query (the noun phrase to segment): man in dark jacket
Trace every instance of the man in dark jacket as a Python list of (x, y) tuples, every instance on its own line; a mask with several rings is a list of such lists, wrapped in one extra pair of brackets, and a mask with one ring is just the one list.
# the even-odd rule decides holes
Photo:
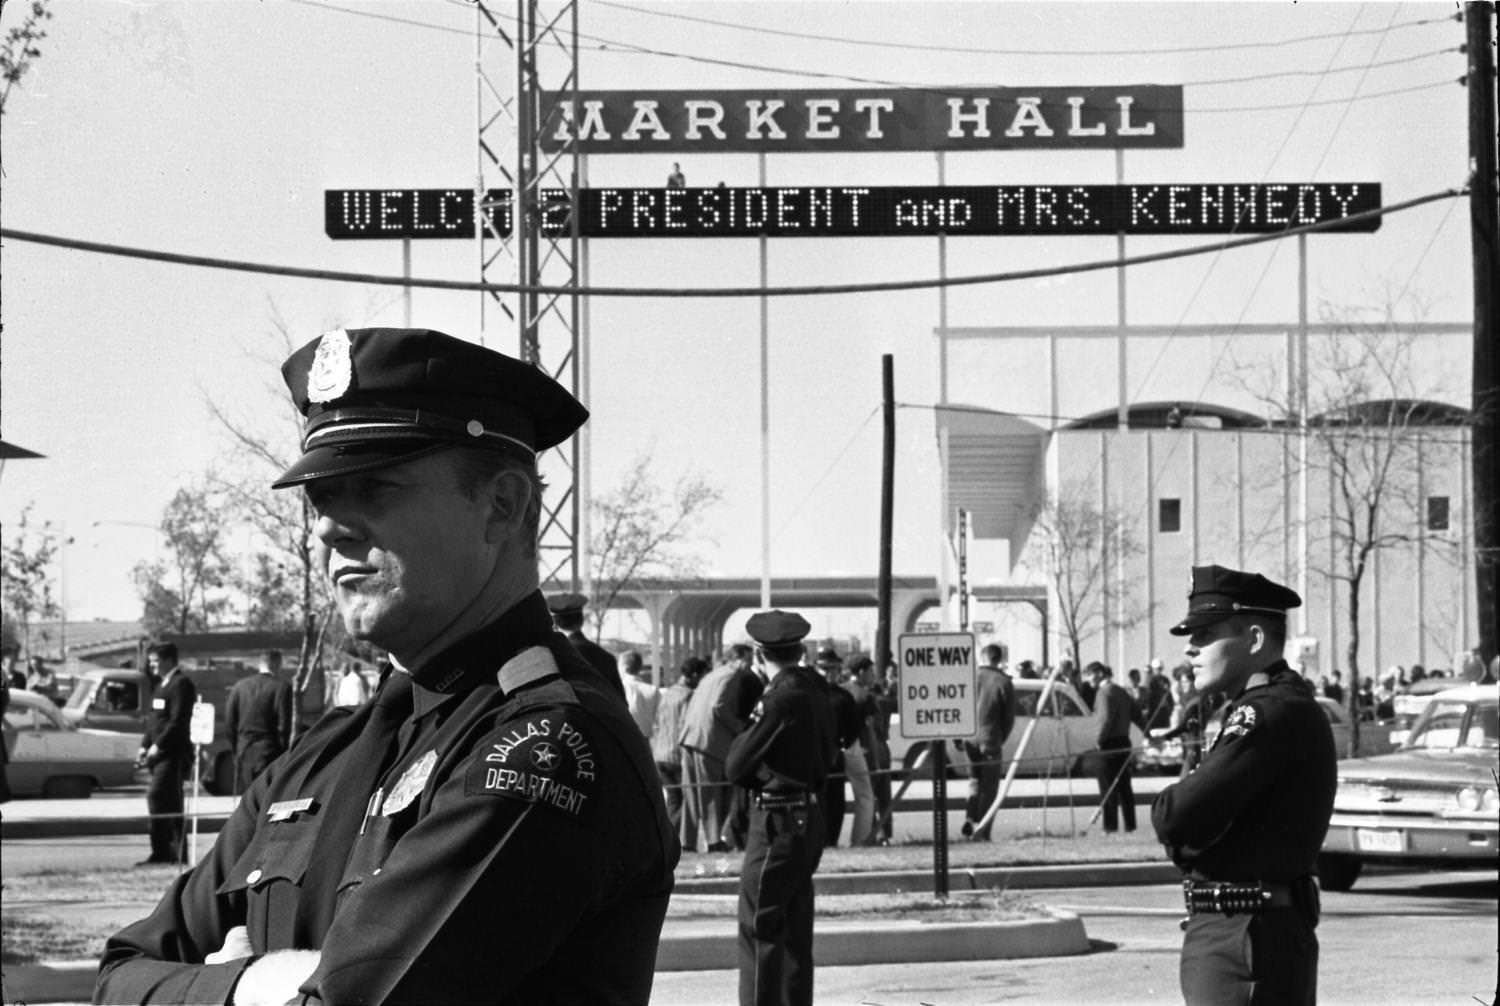
[(976, 735), (963, 743), (971, 766), (970, 786), (962, 834), (977, 840), (990, 840), (993, 817), (986, 823), (984, 819), (996, 797), (1004, 774), (1003, 747), (1013, 727), (1015, 718), (1015, 700), (1014, 685), (1004, 666), (1004, 647), (991, 642), (982, 649), (983, 663), (976, 671)]
[(292, 355), (282, 370), (305, 423), (301, 457), (274, 484), (303, 487), (314, 517), (313, 550), (349, 633), (389, 653), (396, 668), (377, 694), (357, 708), (332, 710), (249, 788), (204, 861), (174, 881), (154, 913), (107, 940), (93, 997), (103, 1003), (643, 1003), (649, 1001), (657, 949), (678, 858), (650, 749), (619, 700), (554, 627), (539, 585), (540, 482), (535, 457), (569, 438), (588, 416), (584, 407), (540, 368), (441, 333), (404, 328), (328, 332)]
[(619, 674), (616, 658), (600, 645), (587, 637), (583, 631), (587, 599), (579, 593), (563, 593), (548, 597), (548, 606), (557, 629), (565, 635), (589, 664), (598, 670), (609, 687), (617, 692), (621, 698), (625, 697), (624, 687)]
[(235, 765), (235, 795), (244, 793), (256, 777), (290, 746), (294, 702), (290, 683), (281, 679), (282, 657), (280, 650), (267, 650), (262, 657), (257, 674), (240, 679), (230, 690), (226, 701), (225, 730), (233, 748)]
[(185, 855), (183, 840), (183, 785), (191, 766), (193, 749), (190, 737), (192, 711), (197, 699), (196, 687), (178, 663), (178, 647), (169, 642), (155, 645), (148, 650), (148, 672), (155, 682), (150, 712), (138, 759), (149, 771), (147, 790), (151, 854), (137, 866), (182, 862)]
[(1136, 827), (1136, 810), (1132, 782), (1132, 742), (1130, 734), (1134, 705), (1127, 691), (1113, 681), (1113, 669), (1095, 660), (1085, 669), (1095, 690), (1094, 713), (1096, 751), (1094, 755), (1096, 777), (1100, 793), (1104, 832), (1108, 834), (1118, 830), (1119, 818), (1123, 815), (1125, 832), (1133, 832)]
[(1180, 967), (1180, 986), (1186, 1002), (1241, 1003), (1311, 1006), (1316, 1001), (1318, 896), (1315, 862), (1328, 828), (1336, 785), (1336, 755), (1331, 728), (1308, 683), (1283, 660), (1287, 610), (1302, 603), (1297, 593), (1262, 576), (1214, 566), (1194, 567), (1188, 615), (1170, 632), (1189, 637), (1185, 648), (1200, 696), (1222, 692), (1230, 696), (1222, 728), (1198, 768), (1161, 792), (1152, 805), (1152, 824), (1174, 862), (1183, 870), (1188, 913)]

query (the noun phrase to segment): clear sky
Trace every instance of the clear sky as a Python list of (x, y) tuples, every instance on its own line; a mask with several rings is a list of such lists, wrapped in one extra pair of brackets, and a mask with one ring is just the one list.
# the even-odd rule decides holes
[[(225, 0), (210, 2), (57, 2), (39, 62), (11, 97), (2, 123), (5, 227), (200, 256), (400, 275), (400, 242), (332, 242), (323, 235), (324, 189), (471, 186), (476, 165), (474, 8), (461, 0), (380, 3)], [(1461, 25), (1451, 4), (622, 3), (581, 0), (581, 86), (600, 89), (1182, 84), (1186, 104), (1184, 148), (1125, 154), (1127, 182), (1381, 181), (1387, 204), (1462, 185), (1467, 171)], [(128, 569), (156, 551), (153, 526), (175, 490), (229, 456), (207, 403), (270, 429), (285, 428), (274, 392), (279, 323), (300, 343), (328, 328), (402, 324), (402, 295), (394, 288), (262, 276), (116, 258), (7, 240), (1, 249), (3, 437), (47, 456), (5, 465), (0, 510), (8, 536), (26, 504), (74, 537), (65, 557), (69, 617), (134, 617), (139, 611)], [(770, 304), (773, 573), (777, 575), (877, 572), (881, 354), (894, 354), (899, 420), (896, 573), (932, 576), (939, 555), (937, 462), (931, 406), (937, 401), (938, 293), (923, 291), (785, 299)], [(594, 485), (609, 488), (642, 451), (651, 451), (663, 480), (698, 471), (727, 492), (702, 554), (710, 574), (760, 575), (759, 306), (755, 300), (611, 299), (592, 305)], [(1379, 233), (1310, 239), (1311, 298), (1361, 304), (1382, 284), (1421, 295), (1435, 320), (1467, 321), (1472, 309), (1466, 208), (1452, 199), (1388, 218)], [(1296, 319), (1295, 251), (1284, 242), (1131, 271), (1128, 320), (1164, 326)], [(590, 280), (598, 286), (754, 286), (759, 258), (754, 239), (593, 241)], [(947, 303), (950, 326), (1108, 324), (1115, 321), (1115, 276), (1101, 273), (953, 290)], [(771, 285), (931, 278), (939, 273), (936, 238), (773, 240)], [(1111, 151), (952, 153), (945, 161), (949, 184), (1114, 183)], [(769, 185), (937, 184), (934, 154), (786, 154), (767, 159)], [(949, 242), (948, 274), (967, 276), (1113, 256), (1114, 238), (961, 238)], [(591, 156), (591, 184), (660, 185), (679, 159), (691, 185), (756, 184), (756, 156)], [(1034, 380), (1018, 380), (1001, 346), (964, 358), (963, 401), (1026, 414), (1041, 410)], [(1221, 371), (1186, 395), (1172, 361), (1184, 345), (1163, 338), (1129, 388), (1134, 401), (1194, 397), (1238, 405)], [(474, 339), (479, 294), (416, 291), (414, 323)], [(416, 243), (412, 273), (429, 278), (478, 279), (471, 241)], [(1112, 358), (1067, 373), (1064, 412), (1114, 408)], [(1201, 243), (1206, 239), (1130, 238), (1133, 253)], [(19, 23), (25, 4), (6, 3), (0, 29)], [(819, 631), (862, 631), (870, 613)]]

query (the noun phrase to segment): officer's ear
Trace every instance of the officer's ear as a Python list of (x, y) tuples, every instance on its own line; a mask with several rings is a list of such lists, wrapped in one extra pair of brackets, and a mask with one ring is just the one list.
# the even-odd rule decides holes
[(1249, 653), (1258, 654), (1264, 649), (1268, 641), (1266, 630), (1262, 625), (1254, 621), (1249, 621), (1246, 627), (1246, 634), (1249, 641)]
[(487, 497), (490, 504), (490, 516), (487, 526), (487, 541), (494, 543), (513, 537), (527, 525), (529, 516), (535, 509), (538, 503), (533, 498), (534, 486), (525, 473), (511, 468), (505, 468), (494, 473), (488, 487)]

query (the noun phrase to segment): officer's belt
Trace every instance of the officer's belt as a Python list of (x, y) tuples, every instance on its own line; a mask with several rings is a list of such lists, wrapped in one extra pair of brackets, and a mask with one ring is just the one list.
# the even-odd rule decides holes
[(777, 809), (798, 809), (818, 805), (817, 795), (809, 792), (757, 792), (754, 799), (757, 807), (768, 810)]
[(1252, 914), (1271, 908), (1287, 908), (1296, 905), (1291, 883), (1242, 882), (1238, 883), (1203, 881), (1189, 878), (1182, 881), (1186, 908), (1189, 915), (1210, 913), (1227, 915)]

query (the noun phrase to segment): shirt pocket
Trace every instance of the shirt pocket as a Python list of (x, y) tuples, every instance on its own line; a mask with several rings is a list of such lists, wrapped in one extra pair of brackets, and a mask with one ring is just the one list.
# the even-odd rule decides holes
[(275, 823), (261, 829), (215, 891), (218, 896), (244, 900), (247, 926), (254, 952), (260, 954), (293, 947), (293, 921), (301, 887), (321, 825), (317, 819), (300, 817), (296, 820)]

